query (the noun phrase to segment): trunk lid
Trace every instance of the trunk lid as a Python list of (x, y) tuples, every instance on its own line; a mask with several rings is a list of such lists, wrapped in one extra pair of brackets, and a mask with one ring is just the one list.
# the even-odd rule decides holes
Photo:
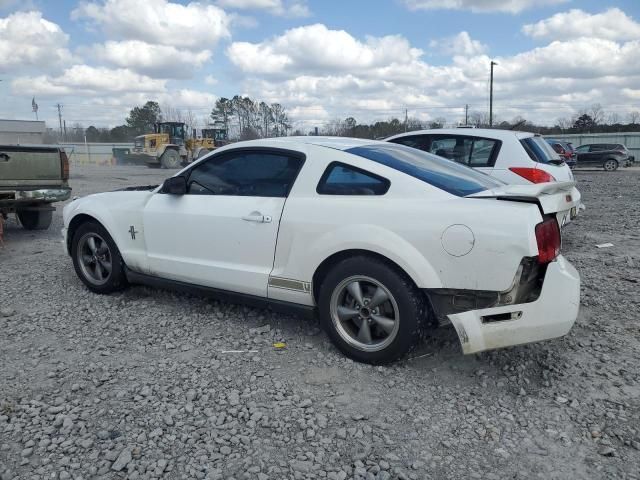
[(16, 189), (22, 187), (66, 186), (66, 182), (63, 178), (64, 164), (59, 147), (53, 146), (46, 146), (0, 145), (0, 189)]
[(545, 214), (554, 214), (568, 210), (573, 206), (575, 202), (573, 190), (576, 184), (575, 181), (560, 181), (538, 184), (511, 184), (475, 193), (467, 196), (467, 198), (494, 198), (502, 200), (520, 201), (534, 203), (538, 203)]

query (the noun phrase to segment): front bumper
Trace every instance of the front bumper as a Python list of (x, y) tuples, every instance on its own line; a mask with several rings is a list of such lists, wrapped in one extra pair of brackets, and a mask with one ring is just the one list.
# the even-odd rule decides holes
[(464, 354), (468, 354), (510, 346), (546, 340), (562, 336), (568, 333), (577, 318), (580, 298), (580, 280), (578, 272), (564, 257), (560, 256), (548, 265), (540, 295), (534, 302), (464, 312), (448, 316), (456, 329)]
[(39, 202), (43, 202), (48, 203), (64, 201), (70, 197), (71, 193), (71, 188), (54, 188), (31, 190), (16, 190), (12, 192), (8, 192), (2, 191), (3, 195), (0, 199), (0, 206), (9, 206), (18, 207), (22, 204), (31, 204)]
[(120, 164), (129, 164), (140, 165), (159, 164), (160, 162), (159, 158), (154, 155), (149, 154), (141, 152), (133, 152), (123, 155), (121, 158)]

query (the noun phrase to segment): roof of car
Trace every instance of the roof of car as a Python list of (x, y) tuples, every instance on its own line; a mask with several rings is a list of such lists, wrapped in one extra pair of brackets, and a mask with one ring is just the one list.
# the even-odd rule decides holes
[(516, 137), (518, 139), (530, 137), (534, 135), (532, 132), (527, 132), (499, 129), (464, 128), (448, 128), (444, 129), (430, 129), (407, 132), (389, 137), (387, 140), (406, 136), (426, 134), (436, 134), (457, 135), (488, 138), (493, 138), (499, 140)]
[(280, 148), (299, 148), (305, 145), (316, 145), (341, 150), (347, 150), (351, 148), (378, 143), (385, 143), (375, 140), (344, 137), (316, 136), (293, 136), (291, 137), (282, 137), (268, 138), (239, 142), (229, 145), (229, 147), (250, 147), (254, 146)]

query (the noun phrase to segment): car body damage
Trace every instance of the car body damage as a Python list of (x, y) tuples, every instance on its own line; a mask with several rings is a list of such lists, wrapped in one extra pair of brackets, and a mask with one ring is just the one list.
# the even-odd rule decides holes
[[(557, 213), (580, 201), (573, 197), (574, 182), (521, 185), (506, 185), (467, 167), (403, 145), (354, 139), (326, 139), (314, 137), (260, 140), (223, 147), (166, 180), (162, 186), (133, 187), (74, 200), (64, 210), (66, 248), (87, 287), (101, 294), (113, 268), (112, 258), (122, 259), (116, 285), (139, 283), (204, 292), (225, 293), (253, 304), (289, 305), (308, 310), (316, 309), (337, 346), (353, 358), (369, 362), (387, 361), (408, 350), (422, 327), (411, 322), (454, 323), (465, 353), (552, 338), (567, 332), (577, 315), (579, 276), (560, 255), (561, 237)], [(404, 312), (403, 328), (398, 327), (397, 318)], [(105, 262), (108, 268), (102, 271), (98, 262)]]
[(547, 266), (541, 291), (539, 296), (534, 302), (514, 304), (468, 311), (449, 315), (450, 319), (456, 330), (464, 353), (469, 354), (487, 350), (533, 342), (559, 337), (567, 334), (573, 325), (578, 314), (580, 294), (580, 280), (577, 270), (561, 256)]

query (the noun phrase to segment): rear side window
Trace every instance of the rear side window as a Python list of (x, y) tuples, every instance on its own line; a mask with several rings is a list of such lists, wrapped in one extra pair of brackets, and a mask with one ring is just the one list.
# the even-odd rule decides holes
[(531, 159), (536, 162), (543, 163), (557, 162), (561, 159), (554, 150), (546, 141), (539, 137), (530, 137), (519, 140), (521, 144)]
[(425, 135), (416, 135), (414, 136), (406, 136), (391, 140), (391, 142), (405, 145), (410, 147), (419, 149), (425, 151), (429, 151), (429, 144), (431, 143), (429, 137)]
[(500, 147), (501, 142), (497, 140), (459, 135), (451, 135), (434, 134), (430, 135), (418, 135), (398, 138), (390, 141), (405, 145), (425, 151), (448, 159), (466, 165), (474, 167), (489, 167), (494, 165), (496, 157)]
[(316, 190), (318, 194), (333, 195), (383, 195), (388, 191), (390, 184), (389, 180), (361, 169), (348, 165), (337, 162), (334, 162), (329, 165), (321, 178)]
[(346, 150), (346, 152), (371, 160), (404, 173), (456, 196), (464, 196), (504, 185), (503, 183), (489, 176), (470, 168), (420, 150), (393, 143), (380, 143), (356, 147)]

